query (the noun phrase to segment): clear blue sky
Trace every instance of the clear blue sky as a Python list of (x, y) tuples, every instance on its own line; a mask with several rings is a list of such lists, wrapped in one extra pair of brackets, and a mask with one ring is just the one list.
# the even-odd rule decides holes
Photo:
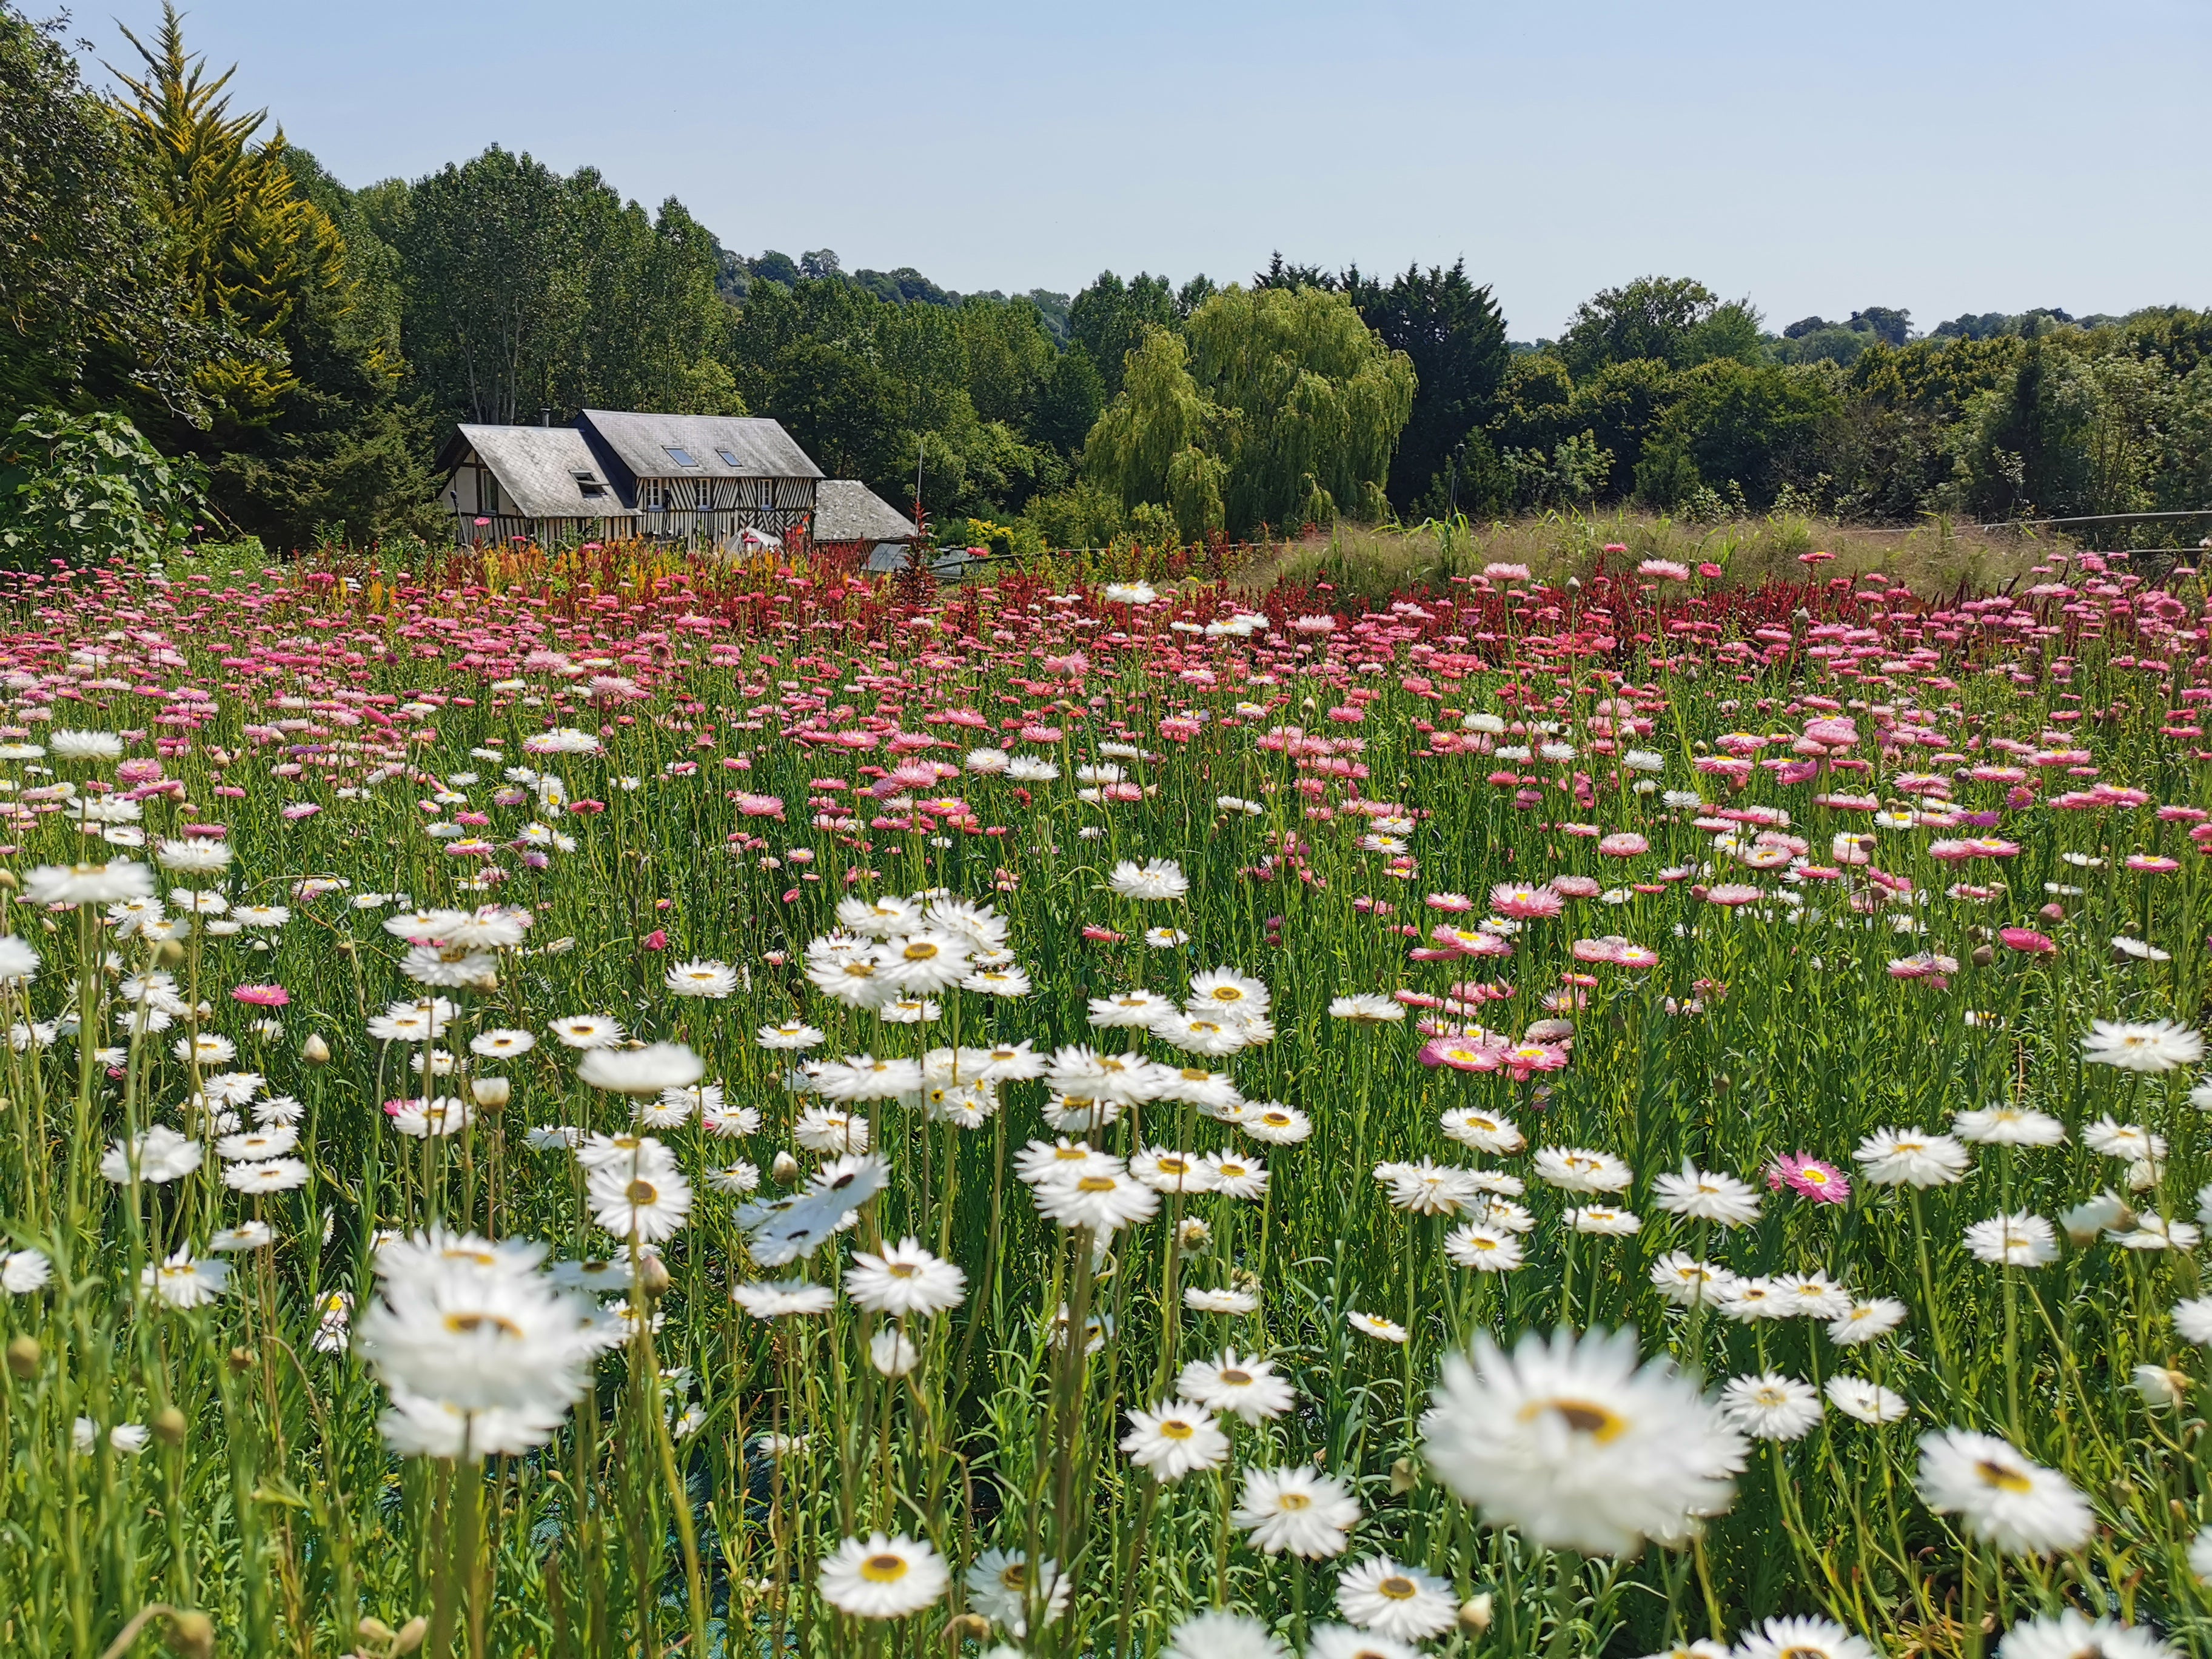
[[(1771, 326), (1876, 304), (1908, 307), (1921, 328), (1966, 310), (2118, 312), (2152, 303), (2212, 304), (2212, 6), (2204, 0), (1936, 0), (1474, 3), (662, 3), (660, 0), (194, 0), (186, 39), (217, 65), (238, 64), (235, 88), (349, 184), (422, 173), (498, 143), (566, 170), (588, 163), (648, 208), (673, 193), (734, 250), (835, 248), (848, 269), (911, 264), (948, 288), (1075, 290), (1102, 269), (1244, 278), (1279, 247), (1293, 259), (1385, 270), (1465, 256), (1472, 276), (1493, 283), (1516, 338), (1556, 333), (1579, 298), (1646, 271), (1691, 276), (1761, 307)], [(125, 63), (117, 21), (145, 33), (159, 21), (158, 0), (106, 0), (77, 14), (100, 58)]]

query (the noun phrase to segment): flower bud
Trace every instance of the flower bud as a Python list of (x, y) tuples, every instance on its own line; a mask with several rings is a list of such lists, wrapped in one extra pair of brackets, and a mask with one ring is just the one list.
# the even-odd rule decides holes
[(1462, 1604), (1458, 1613), (1458, 1620), (1462, 1628), (1473, 1634), (1479, 1634), (1487, 1630), (1492, 1622), (1493, 1605), (1492, 1594), (1486, 1592), (1472, 1597)]
[(948, 1619), (945, 1632), (945, 1640), (948, 1648), (957, 1647), (963, 1640), (988, 1641), (992, 1627), (989, 1620), (976, 1613), (963, 1613)]
[(650, 1300), (656, 1300), (665, 1293), (670, 1287), (672, 1279), (659, 1255), (643, 1255), (639, 1263), (638, 1283), (645, 1297)]
[(771, 1168), (772, 1177), (780, 1183), (788, 1183), (796, 1178), (799, 1172), (799, 1165), (796, 1158), (787, 1152), (779, 1152), (773, 1162)]
[(2106, 1231), (2125, 1231), (2135, 1226), (2136, 1218), (2129, 1205), (2107, 1190), (2061, 1213), (2058, 1224), (2077, 1248), (2094, 1243), (2100, 1233)]
[(20, 881), (12, 871), (0, 869), (0, 887), (12, 891), (20, 890)]
[(155, 1436), (165, 1444), (173, 1448), (182, 1445), (185, 1438), (188, 1427), (187, 1420), (180, 1409), (173, 1404), (162, 1407), (154, 1414), (150, 1426)]
[(210, 1659), (215, 1650), (215, 1627), (212, 1620), (205, 1613), (195, 1610), (173, 1610), (169, 1614), (166, 1642), (170, 1650), (182, 1659)]
[(36, 1374), (42, 1358), (40, 1346), (34, 1337), (26, 1334), (13, 1338), (7, 1346), (6, 1357), (9, 1371), (18, 1380), (27, 1381)]
[(234, 1371), (242, 1373), (252, 1369), (255, 1363), (255, 1356), (251, 1349), (243, 1346), (234, 1346), (229, 1351), (228, 1358), (229, 1365)]
[(1971, 960), (1976, 967), (1989, 967), (1994, 960), (1993, 948), (1986, 944), (1977, 946), (1971, 954)]
[(2135, 1367), (2132, 1375), (2135, 1389), (2147, 1404), (2154, 1408), (2163, 1408), (2179, 1406), (2186, 1401), (2191, 1383), (2187, 1374), (2168, 1367), (2145, 1362)]
[(1411, 1459), (1401, 1457), (1393, 1462), (1389, 1474), (1390, 1490), (1394, 1496), (1401, 1495), (1412, 1490), (1419, 1482), (1418, 1470)]
[(422, 1644), (430, 1626), (427, 1616), (418, 1614), (408, 1621), (398, 1632), (389, 1651), (393, 1659), (412, 1652)]
[(472, 1080), (471, 1092), (477, 1106), (488, 1109), (496, 1109), (506, 1107), (512, 1098), (510, 1080), (503, 1077), (483, 1077)]
[(182, 942), (173, 938), (163, 939), (156, 948), (155, 956), (166, 966), (173, 967), (182, 963), (185, 958), (186, 952)]
[(870, 1362), (881, 1375), (890, 1378), (902, 1377), (911, 1372), (920, 1363), (921, 1354), (914, 1344), (896, 1325), (887, 1325), (877, 1331), (869, 1344)]
[(393, 1640), (396, 1633), (380, 1620), (370, 1615), (360, 1619), (357, 1626), (357, 1634), (364, 1640), (381, 1644), (388, 1644)]
[(330, 1063), (332, 1052), (320, 1034), (310, 1034), (301, 1046), (301, 1057), (303, 1063), (314, 1067), (320, 1067)]

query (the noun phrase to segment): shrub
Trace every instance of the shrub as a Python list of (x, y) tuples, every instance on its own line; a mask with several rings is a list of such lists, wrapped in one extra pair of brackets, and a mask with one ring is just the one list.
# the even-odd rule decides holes
[(19, 416), (0, 448), (0, 559), (17, 568), (58, 557), (74, 563), (100, 564), (119, 560), (150, 566), (184, 546), (201, 504), (202, 473), (196, 463), (163, 458), (125, 416), (101, 411), (79, 416), (38, 409)]

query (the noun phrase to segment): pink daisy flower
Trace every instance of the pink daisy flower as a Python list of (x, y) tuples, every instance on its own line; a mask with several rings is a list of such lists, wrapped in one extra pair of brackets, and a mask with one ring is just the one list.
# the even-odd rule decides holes
[(1425, 1044), (1417, 1055), (1423, 1065), (1477, 1072), (1487, 1072), (1498, 1070), (1504, 1060), (1500, 1050), (1462, 1038), (1437, 1039)]
[(1770, 1189), (1779, 1190), (1784, 1187), (1818, 1203), (1841, 1204), (1847, 1202), (1850, 1195), (1850, 1178), (1835, 1166), (1802, 1152), (1779, 1156), (1768, 1166), (1767, 1176)]
[(1547, 884), (1532, 885), (1501, 883), (1492, 887), (1489, 897), (1490, 907), (1501, 916), (1519, 920), (1546, 919), (1559, 915), (1564, 907), (1564, 896), (1554, 888)]

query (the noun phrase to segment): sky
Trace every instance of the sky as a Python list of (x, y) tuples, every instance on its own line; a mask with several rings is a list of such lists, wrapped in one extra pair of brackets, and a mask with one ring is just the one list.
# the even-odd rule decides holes
[[(1075, 291), (1103, 270), (1247, 279), (1277, 249), (1298, 262), (1388, 271), (1464, 258), (1472, 277), (1492, 285), (1516, 339), (1557, 335), (1580, 299), (1643, 274), (1686, 276), (1759, 306), (1770, 326), (1879, 305), (1908, 307), (1920, 329), (1956, 314), (2055, 306), (2078, 315), (2160, 304), (2212, 305), (2212, 146), (2201, 117), (2212, 68), (2212, 4), (2206, 0), (1978, 0), (1497, 3), (1309, 0), (912, 4), (544, 0), (190, 0), (185, 40), (218, 68), (235, 64), (238, 107), (262, 107), (346, 184), (421, 175), (498, 143), (566, 172), (586, 164), (650, 209), (672, 194), (734, 251), (835, 249), (845, 268), (914, 266), (947, 289)], [(75, 17), (96, 83), (160, 22), (159, 0), (110, 0)]]

